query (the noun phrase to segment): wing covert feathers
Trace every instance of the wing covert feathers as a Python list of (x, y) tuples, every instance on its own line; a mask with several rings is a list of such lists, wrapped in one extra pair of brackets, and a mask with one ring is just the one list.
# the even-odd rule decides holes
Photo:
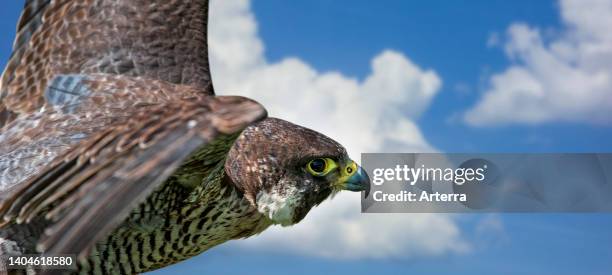
[(63, 0), (31, 0), (26, 3), (19, 21), (13, 52), (0, 79), (0, 129), (21, 115), (35, 112), (46, 104), (43, 93), (52, 79), (61, 74), (90, 74), (101, 73), (155, 79), (175, 84), (191, 85), (210, 95), (214, 94), (209, 70), (207, 43), (208, 0), (189, 1), (181, 0), (150, 1), (136, 0), (81, 0), (77, 1)]
[[(77, 253), (83, 258), (95, 242), (112, 231), (119, 223), (161, 183), (195, 150), (219, 136), (237, 133), (248, 125), (265, 117), (267, 113), (257, 102), (241, 97), (212, 97), (191, 86), (169, 84), (165, 82), (140, 78), (127, 78), (119, 76), (94, 75), (81, 78), (88, 91), (80, 95), (77, 106), (55, 106), (44, 111), (43, 122), (48, 129), (61, 129), (62, 133), (37, 132), (37, 136), (24, 138), (20, 133), (32, 133), (33, 129), (22, 129), (4, 134), (14, 133), (15, 137), (3, 137), (19, 145), (19, 140), (40, 139), (46, 135), (69, 136), (79, 135), (81, 140), (72, 144), (65, 144), (66, 150), (61, 150), (40, 170), (8, 190), (0, 200), (0, 215), (6, 221), (27, 222), (42, 216), (54, 223), (47, 229), (38, 247), (48, 253)], [(68, 126), (63, 123), (73, 118), (78, 124)], [(8, 129), (19, 126), (18, 120), (8, 125)]]

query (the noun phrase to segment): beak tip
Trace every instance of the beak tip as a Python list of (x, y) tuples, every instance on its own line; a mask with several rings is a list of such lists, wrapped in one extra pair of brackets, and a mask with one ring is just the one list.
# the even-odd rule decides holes
[(369, 177), (367, 173), (361, 168), (360, 169), (360, 170), (363, 174), (364, 178), (363, 182), (365, 195), (364, 193), (364, 199), (368, 198), (370, 192), (371, 186), (370, 178)]

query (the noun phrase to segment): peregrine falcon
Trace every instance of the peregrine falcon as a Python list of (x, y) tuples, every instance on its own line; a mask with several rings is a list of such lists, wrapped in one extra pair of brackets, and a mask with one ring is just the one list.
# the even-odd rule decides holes
[(189, 258), (226, 241), (254, 236), (274, 224), (287, 226), (300, 222), (312, 208), (341, 190), (369, 192), (369, 179), (366, 173), (350, 159), (342, 146), (324, 135), (277, 118), (268, 118), (265, 109), (256, 101), (236, 96), (214, 96), (207, 53), (207, 26), (208, 0), (26, 0), (14, 44), (14, 51), (3, 73), (0, 85), (0, 256), (44, 253), (48, 255), (74, 254), (79, 256), (76, 273), (93, 274), (131, 274), (157, 269)]

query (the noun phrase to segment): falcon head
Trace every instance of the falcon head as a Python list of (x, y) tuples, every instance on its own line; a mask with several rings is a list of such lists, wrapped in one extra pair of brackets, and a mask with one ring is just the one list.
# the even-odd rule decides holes
[(285, 226), (294, 224), (302, 220), (311, 209), (340, 190), (363, 191), (369, 192), (370, 180), (365, 171), (349, 158), (344, 148), (329, 137), (314, 131), (277, 118), (268, 118), (246, 128), (236, 140), (228, 155), (225, 165), (226, 173), (237, 188), (241, 190), (252, 205), (262, 214), (277, 224)]

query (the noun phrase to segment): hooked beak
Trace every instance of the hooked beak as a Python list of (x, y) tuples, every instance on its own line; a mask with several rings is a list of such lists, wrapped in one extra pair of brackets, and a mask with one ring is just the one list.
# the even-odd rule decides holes
[(370, 179), (366, 172), (361, 167), (357, 166), (357, 171), (346, 177), (342, 185), (342, 189), (345, 190), (357, 192), (360, 191), (365, 191), (365, 198), (367, 198), (369, 194), (370, 190)]

